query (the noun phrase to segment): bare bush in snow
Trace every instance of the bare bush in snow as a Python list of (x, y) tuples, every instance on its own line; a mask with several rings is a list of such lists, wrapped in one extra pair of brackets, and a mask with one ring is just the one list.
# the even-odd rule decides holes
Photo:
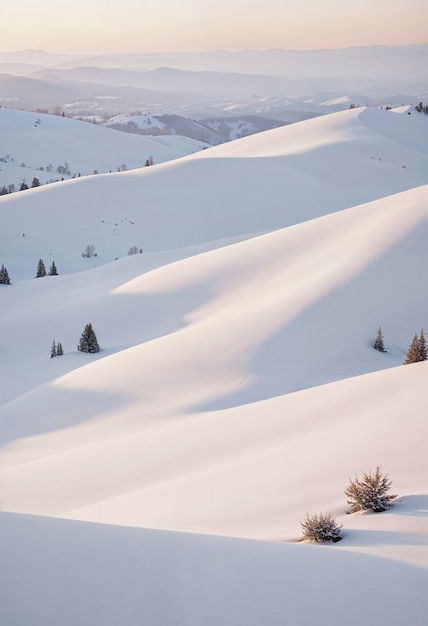
[(374, 472), (364, 473), (361, 479), (350, 480), (349, 485), (345, 491), (347, 497), (347, 501), (351, 508), (352, 513), (359, 511), (370, 510), (374, 512), (382, 512), (389, 508), (391, 501), (397, 496), (388, 494), (392, 483), (387, 475), (382, 475), (379, 464)]
[(330, 513), (322, 513), (309, 516), (308, 512), (301, 524), (301, 528), (305, 539), (317, 542), (326, 542), (330, 541), (337, 542), (341, 540), (341, 536), (340, 535), (342, 526), (337, 523)]

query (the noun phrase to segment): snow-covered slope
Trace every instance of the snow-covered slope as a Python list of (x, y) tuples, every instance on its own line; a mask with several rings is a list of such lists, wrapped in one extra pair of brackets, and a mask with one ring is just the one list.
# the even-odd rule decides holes
[[(135, 245), (147, 252), (176, 249), (231, 237), (240, 237), (288, 226), (425, 184), (428, 170), (427, 118), (373, 109), (345, 111), (262, 133), (197, 153), (186, 158), (139, 170), (70, 181), (0, 198), (0, 210), (9, 245), (3, 247), (3, 259), (13, 280), (32, 277), (37, 258), (54, 257), (62, 274), (83, 269), (125, 256), (130, 247)], [(99, 256), (92, 262), (80, 256), (86, 245), (93, 245)]]
[(185, 137), (163, 138), (160, 142), (157, 138), (148, 136), (144, 137), (115, 132), (100, 126), (57, 116), (11, 110), (0, 107), (0, 187), (14, 185), (17, 191), (24, 180), (29, 188), (35, 176), (42, 184), (53, 181), (92, 174), (96, 172), (114, 172), (124, 168), (131, 169), (144, 166), (147, 159), (151, 157), (156, 164), (178, 158), (202, 149), (206, 145)]
[[(422, 626), (426, 623), (426, 606), (423, 599), (427, 581), (417, 566), (362, 554), (353, 554), (338, 549), (278, 544), (97, 525), (0, 513), (0, 532), (4, 540), (1, 560), (0, 617), (7, 626), (43, 626), (61, 621), (62, 626), (81, 626), (131, 624), (190, 626), (235, 626), (240, 623), (249, 626), (281, 626), (285, 623), (306, 626), (318, 623), (378, 626), (382, 624)], [(403, 520), (413, 510), (404, 504), (397, 507)], [(390, 534), (377, 532), (377, 541), (388, 543)], [(426, 502), (413, 503), (420, 514)], [(358, 532), (348, 539), (355, 544)]]
[[(364, 614), (371, 624), (424, 624), (426, 617), (427, 528), (426, 381), (428, 362), (402, 366), (412, 335), (427, 327), (428, 296), (420, 281), (428, 261), (428, 126), (425, 117), (364, 108), (342, 112), (236, 141), (169, 163), (134, 171), (70, 181), (0, 198), (0, 252), (14, 284), (0, 287), (0, 399), (1, 528), (7, 544), (3, 571), (26, 571), (20, 585), (7, 582), (27, 599), (28, 613), (20, 609), (6, 586), (1, 605), (7, 623), (33, 626), (51, 621), (50, 589), (66, 615), (71, 583), (87, 610), (82, 618), (73, 607), (63, 623), (93, 623), (100, 597), (106, 602), (98, 614), (104, 624), (129, 623), (144, 606), (148, 623), (183, 624), (312, 624), (316, 619), (329, 624), (360, 624)], [(398, 502), (385, 514), (348, 515), (344, 492), (348, 479), (379, 464), (391, 477)], [(325, 548), (288, 544), (300, 538), (300, 522), (306, 512), (331, 511), (343, 525), (343, 542)], [(86, 322), (93, 323), (102, 351), (94, 356), (76, 352), (76, 344)], [(33, 280), (39, 257), (55, 262), (61, 275)], [(159, 529), (231, 536), (235, 539), (163, 534)], [(379, 324), (384, 334), (386, 354), (373, 350), (372, 345)], [(48, 358), (52, 339), (63, 343), (64, 357)], [(99, 255), (88, 259), (80, 255), (86, 244), (93, 244)], [(52, 577), (58, 566), (56, 544), (64, 544), (60, 576)], [(20, 517), (17, 513), (72, 518), (77, 521)], [(128, 257), (127, 249), (134, 244), (145, 252)], [(34, 570), (45, 564), (34, 592)], [(119, 559), (126, 576), (108, 566)], [(241, 538), (273, 540), (279, 543), (247, 542)], [(142, 527), (124, 529), (104, 524)], [(150, 575), (154, 587), (143, 584)]]

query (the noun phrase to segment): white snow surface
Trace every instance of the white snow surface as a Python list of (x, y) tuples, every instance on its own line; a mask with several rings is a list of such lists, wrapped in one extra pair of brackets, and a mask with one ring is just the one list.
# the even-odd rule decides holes
[[(0, 252), (13, 284), (0, 287), (1, 334), (0, 339), (0, 533), (4, 539), (1, 563), (0, 621), (8, 626), (152, 624), (158, 626), (323, 624), (422, 625), (427, 622), (428, 514), (426, 388), (428, 362), (402, 366), (413, 333), (428, 329), (428, 293), (422, 280), (428, 261), (428, 118), (377, 109), (353, 109), (252, 136), (168, 163), (133, 171), (62, 182), (0, 198)], [(379, 465), (391, 477), (396, 501), (386, 513), (347, 515), (345, 490), (348, 480)], [(343, 526), (343, 541), (327, 546), (298, 543), (303, 516), (329, 510)], [(76, 352), (79, 336), (87, 322), (92, 323), (102, 349), (96, 356)], [(38, 259), (56, 263), (60, 276), (34, 279)], [(379, 324), (384, 334), (385, 354), (371, 347)], [(49, 359), (53, 339), (62, 343), (65, 356)], [(97, 256), (87, 259), (80, 255), (87, 244), (95, 245)], [(145, 252), (127, 256), (132, 244)]]
[[(134, 169), (144, 166), (147, 159), (151, 157), (155, 163), (161, 163), (182, 157), (202, 149), (206, 145), (183, 136), (159, 137), (134, 135), (113, 130), (94, 124), (58, 116), (0, 108), (0, 160), (0, 187), (14, 184), (17, 191), (24, 180), (29, 188), (35, 176), (42, 185), (50, 182), (98, 173), (115, 172), (119, 169)], [(66, 163), (68, 173), (56, 171)]]

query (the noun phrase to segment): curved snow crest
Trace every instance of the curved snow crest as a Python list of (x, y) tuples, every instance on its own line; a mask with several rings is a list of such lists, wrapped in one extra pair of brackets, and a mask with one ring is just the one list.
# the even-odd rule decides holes
[[(348, 534), (354, 529), (351, 547), (357, 545), (370, 549), (371, 542), (357, 537), (359, 530), (376, 529), (369, 521), (358, 523), (346, 514), (344, 490), (348, 478), (381, 462), (393, 480), (394, 494), (424, 493), (426, 489), (426, 397), (424, 393), (428, 364), (422, 363), (367, 375), (227, 410), (193, 414), (177, 413), (175, 419), (152, 421), (152, 416), (137, 399), (131, 408), (113, 408), (95, 421), (19, 442), (3, 453), (5, 466), (2, 472), (2, 501), (3, 509), (116, 524), (269, 539), (292, 539), (299, 536), (299, 521), (306, 511), (330, 510), (341, 519)], [(391, 548), (394, 558), (414, 562), (417, 556), (406, 551), (401, 555)], [(376, 516), (381, 526), (385, 524), (385, 516)], [(426, 535), (420, 524), (413, 529)], [(401, 515), (398, 505), (394, 510)]]
[[(294, 536), (296, 520), (308, 507), (309, 492), (293, 493), (296, 468), (303, 484), (309, 483), (315, 467), (322, 467), (329, 492), (310, 493), (311, 507), (338, 509), (343, 486), (326, 460), (331, 458), (349, 475), (381, 462), (399, 481), (399, 494), (427, 487), (419, 481), (424, 476), (425, 380), (427, 363), (397, 368), (361, 379), (356, 375), (402, 364), (412, 333), (422, 325), (428, 304), (427, 290), (415, 289), (419, 268), (427, 265), (427, 186), (160, 267), (112, 291), (110, 278), (104, 296), (97, 295), (98, 322), (112, 345), (129, 347), (78, 369), (0, 409), (3, 436), (8, 435), (3, 451), (2, 498), (5, 509), (46, 514), (62, 514), (102, 521), (262, 537)], [(381, 320), (388, 353), (378, 354), (370, 345)], [(142, 329), (151, 324), (155, 336), (143, 342), (135, 341)], [(402, 467), (401, 445), (412, 453), (410, 470)], [(81, 296), (68, 314), (80, 316)], [(294, 517), (285, 531), (288, 506)], [(89, 272), (87, 285), (81, 287), (83, 296), (91, 289)], [(69, 476), (67, 490), (58, 476)], [(316, 386), (342, 378), (350, 379), (325, 386)], [(367, 446), (367, 432), (377, 434)], [(291, 393), (303, 387), (315, 387), (299, 393)], [(302, 451), (310, 450), (310, 462)], [(266, 510), (259, 504), (266, 497)]]
[[(52, 341), (50, 327), (64, 308), (64, 290), (73, 296), (67, 307), (67, 318), (73, 323), (82, 317), (82, 304), (99, 322), (94, 326), (103, 333), (101, 361), (68, 375), (70, 382), (57, 382), (78, 389), (102, 389), (113, 370), (136, 370), (125, 377), (115, 377), (109, 387), (127, 395), (146, 387), (156, 416), (167, 406), (153, 390), (158, 389), (171, 407), (184, 405), (189, 408), (212, 402), (228, 402), (227, 396), (243, 394), (232, 403), (258, 399), (402, 363), (409, 339), (392, 319), (390, 329), (395, 346), (381, 362), (364, 354), (370, 339), (379, 324), (401, 313), (409, 322), (408, 334), (424, 324), (419, 312), (428, 306), (423, 290), (416, 290), (402, 298), (412, 287), (418, 263), (414, 255), (419, 254), (421, 264), (427, 263), (423, 235), (426, 230), (428, 185), (375, 202), (164, 265), (119, 286), (119, 276), (136, 275), (134, 259), (88, 273), (83, 281), (77, 277), (58, 277), (58, 284), (32, 281), (24, 293), (35, 302), (30, 306), (41, 314), (47, 305), (39, 299), (40, 289), (46, 287), (43, 298), (50, 298), (53, 319), (44, 311), (45, 327), (38, 325), (38, 330), (47, 334), (46, 346)], [(61, 367), (77, 368), (83, 362), (70, 355), (60, 361)], [(348, 319), (357, 340), (344, 334), (337, 342), (337, 328), (345, 328)], [(9, 324), (21, 312), (21, 300), (17, 298)], [(356, 323), (353, 310), (356, 302), (365, 304)], [(311, 350), (311, 360), (292, 359), (303, 351)], [(282, 381), (275, 365), (277, 358), (287, 374)], [(139, 360), (150, 364), (150, 371), (140, 372)], [(138, 254), (138, 267), (146, 265), (145, 258)], [(351, 361), (345, 357), (349, 350), (355, 355)], [(52, 377), (51, 366), (44, 375)], [(391, 273), (390, 264), (398, 268)]]
[[(108, 526), (0, 513), (0, 527), (4, 543), (0, 569), (3, 580), (1, 614), (7, 626), (43, 626), (60, 621), (65, 625), (93, 626), (96, 622), (108, 626), (139, 623), (182, 626), (236, 626), (236, 624), (282, 626), (286, 621), (300, 626), (317, 623), (341, 626), (345, 614), (348, 626), (357, 626), (362, 623), (378, 624), (423, 626), (426, 621), (424, 581), (419, 568), (369, 556), (345, 553), (337, 546), (331, 549), (300, 545), (284, 545), (233, 539)], [(330, 597), (334, 588), (334, 602), (326, 599)]]
[(342, 273), (334, 278), (335, 284), (348, 281), (389, 248), (428, 218), (427, 200), (428, 196), (428, 184), (423, 186), (346, 210), (272, 232), (253, 236), (245, 241), (234, 243), (221, 242), (222, 247), (199, 254), (197, 260), (193, 257), (159, 267), (116, 288), (112, 293), (121, 294), (134, 294), (176, 292), (183, 288), (213, 281), (217, 284), (218, 291), (231, 283), (231, 288), (236, 289), (238, 283), (247, 280), (265, 279), (275, 273), (285, 271), (293, 280), (290, 270), (302, 263), (305, 267), (300, 271), (305, 271), (311, 263), (321, 272), (335, 270)]
[(428, 127), (424, 120), (416, 115), (396, 115), (392, 112), (372, 107), (365, 107), (346, 110), (298, 122), (278, 129), (274, 129), (218, 146), (188, 157), (193, 159), (218, 157), (283, 157), (312, 151), (345, 143), (355, 142), (375, 148), (376, 134), (380, 135), (398, 146), (405, 146), (426, 156), (428, 155), (427, 143)]
[[(148, 253), (183, 248), (234, 237), (241, 237), (282, 228), (423, 185), (428, 183), (428, 155), (420, 148), (428, 129), (425, 119), (373, 109), (345, 111), (251, 136), (176, 161), (134, 171), (86, 177), (0, 197), (0, 212), (3, 226), (0, 238), (5, 262), (14, 282), (28, 276), (28, 263), (44, 254), (53, 255), (61, 273), (77, 272), (124, 257), (132, 245)], [(80, 253), (89, 243), (96, 247), (97, 258), (83, 260)], [(40, 228), (41, 223), (49, 224), (49, 228)]]

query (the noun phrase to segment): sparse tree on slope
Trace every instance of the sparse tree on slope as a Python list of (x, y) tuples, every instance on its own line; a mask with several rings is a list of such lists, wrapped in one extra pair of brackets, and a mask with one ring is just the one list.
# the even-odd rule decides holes
[(58, 342), (56, 350), (56, 355), (59, 356), (60, 356), (64, 354), (62, 344), (59, 342)]
[(82, 257), (91, 258), (89, 257), (97, 256), (95, 249), (95, 247), (91, 244), (92, 245), (87, 245), (85, 249), (81, 254)]
[(100, 348), (97, 339), (96, 335), (92, 327), (91, 322), (85, 326), (77, 347), (79, 351), (90, 353), (95, 353), (99, 352)]
[(50, 268), (49, 273), (50, 276), (54, 276), (58, 275), (57, 269), (54, 261), (53, 261)]
[(370, 510), (374, 512), (380, 512), (384, 511), (390, 507), (390, 503), (396, 496), (388, 494), (392, 483), (387, 475), (382, 475), (380, 466), (377, 466), (375, 472), (364, 473), (362, 479), (350, 480), (350, 484), (345, 491), (345, 495), (348, 497), (347, 501), (351, 508), (352, 513), (359, 511)]
[(384, 345), (383, 337), (381, 329), (379, 325), (377, 332), (375, 340), (373, 346), (375, 350), (382, 352), (386, 352)]
[(409, 347), (407, 352), (406, 357), (404, 364), (409, 364), (427, 360), (428, 356), (428, 352), (424, 332), (422, 328), (419, 338), (416, 332)]
[(54, 340), (51, 347), (50, 358), (56, 357), (57, 355), (57, 348), (55, 340)]
[(426, 341), (423, 329), (421, 329), (421, 330), (418, 342), (419, 344), (419, 361), (423, 361), (427, 360), (428, 356), (428, 351), (426, 343)]
[(6, 268), (3, 263), (0, 269), (0, 284), (10, 285), (11, 284), (7, 269)]
[(46, 276), (46, 269), (44, 263), (42, 259), (39, 259), (37, 268), (36, 277), (37, 278)]

